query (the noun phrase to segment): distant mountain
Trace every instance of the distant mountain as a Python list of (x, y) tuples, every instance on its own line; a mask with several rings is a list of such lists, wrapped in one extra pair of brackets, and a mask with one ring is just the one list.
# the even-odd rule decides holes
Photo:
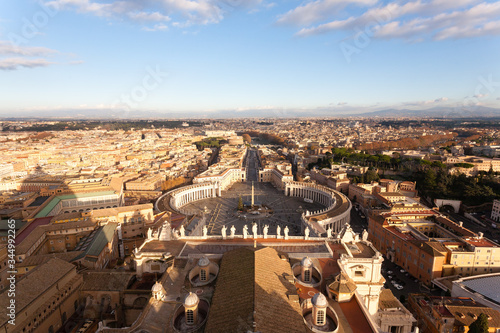
[(447, 118), (464, 118), (487, 117), (500, 117), (500, 109), (481, 106), (472, 106), (468, 107), (436, 107), (428, 109), (413, 110), (409, 109), (390, 109), (356, 114), (356, 116), (365, 117), (424, 117)]
[(361, 112), (353, 106), (349, 111), (326, 107), (313, 109), (257, 109), (205, 111), (185, 112), (131, 111), (127, 112), (115, 110), (96, 109), (82, 110), (59, 110), (15, 112), (11, 115), (0, 115), (0, 119), (16, 119), (35, 120), (39, 119), (66, 120), (124, 120), (129, 119), (133, 120), (144, 119), (228, 119), (253, 117), (258, 118), (287, 118), (310, 117), (379, 117), (383, 118), (398, 117), (421, 117), (444, 118), (475, 118), (500, 117), (500, 109), (481, 106), (471, 106), (469, 107), (437, 107), (426, 109), (389, 109), (367, 112)]

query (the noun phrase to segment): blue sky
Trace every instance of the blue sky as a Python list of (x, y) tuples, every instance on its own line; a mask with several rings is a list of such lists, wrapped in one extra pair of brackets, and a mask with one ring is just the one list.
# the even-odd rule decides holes
[(284, 0), (67, 0), (33, 1), (3, 0), (0, 4), (0, 115), (15, 115), (25, 112), (101, 110), (103, 114), (110, 111), (203, 112), (235, 110), (251, 116), (252, 110), (312, 110), (331, 110), (331, 114), (377, 110), (387, 108), (429, 108), (439, 106), (459, 107), (477, 105), (500, 108), (500, 1), (454, 0), (389, 1), (373, 0), (324, 0), (306, 1)]

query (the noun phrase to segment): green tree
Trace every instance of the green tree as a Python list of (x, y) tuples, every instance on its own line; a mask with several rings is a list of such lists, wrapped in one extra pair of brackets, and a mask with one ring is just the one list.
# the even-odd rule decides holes
[(428, 169), (425, 173), (424, 181), (423, 183), (425, 190), (429, 192), (434, 190), (436, 186), (436, 176), (437, 178), (436, 172), (432, 169)]
[(488, 333), (489, 328), (487, 315), (483, 313), (481, 313), (477, 319), (469, 326), (469, 333)]
[(369, 170), (368, 170), (365, 175), (365, 179), (366, 183), (371, 183), (373, 181), (378, 181), (380, 178), (377, 172), (373, 169)]

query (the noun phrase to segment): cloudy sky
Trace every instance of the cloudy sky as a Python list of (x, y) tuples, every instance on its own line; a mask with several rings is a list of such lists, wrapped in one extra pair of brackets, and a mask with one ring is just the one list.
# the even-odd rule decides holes
[(332, 113), (365, 111), (386, 108), (429, 108), (439, 106), (461, 106), (480, 105), (500, 108), (500, 1), (446, 0), (385, 1), (379, 0), (86, 0), (2, 0), (0, 6), (0, 115), (17, 115), (25, 112), (101, 110), (103, 114), (112, 110), (174, 112), (206, 112), (224, 110), (298, 110), (330, 109)]

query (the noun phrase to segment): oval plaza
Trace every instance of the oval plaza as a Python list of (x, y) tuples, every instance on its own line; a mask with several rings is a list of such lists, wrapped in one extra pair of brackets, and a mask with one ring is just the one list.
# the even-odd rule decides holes
[[(258, 170), (247, 169), (241, 166), (226, 168), (218, 166), (201, 174), (194, 179), (193, 184), (170, 191), (159, 199), (156, 207), (185, 215), (183, 226), (185, 230), (200, 233), (201, 228), (206, 225), (208, 234), (219, 235), (224, 225), (228, 229), (234, 226), (237, 234), (241, 234), (245, 225), (258, 224), (259, 232), (267, 225), (270, 234), (276, 234), (278, 227), (282, 230), (287, 227), (291, 235), (302, 235), (307, 228), (311, 236), (332, 236), (340, 232), (343, 226), (350, 221), (350, 211), (352, 206), (348, 198), (341, 193), (325, 186), (310, 183), (290, 181), (291, 177), (278, 169), (262, 168)], [(265, 205), (266, 209), (266, 215), (258, 208), (248, 214), (236, 212), (240, 200), (252, 206), (257, 207)], [(253, 171), (261, 174), (257, 182), (246, 180)], [(251, 160), (244, 164), (258, 165), (258, 161)], [(257, 155), (245, 153), (252, 159), (257, 159)], [(272, 177), (264, 177), (263, 173), (272, 173)], [(270, 182), (259, 181), (268, 178)]]

